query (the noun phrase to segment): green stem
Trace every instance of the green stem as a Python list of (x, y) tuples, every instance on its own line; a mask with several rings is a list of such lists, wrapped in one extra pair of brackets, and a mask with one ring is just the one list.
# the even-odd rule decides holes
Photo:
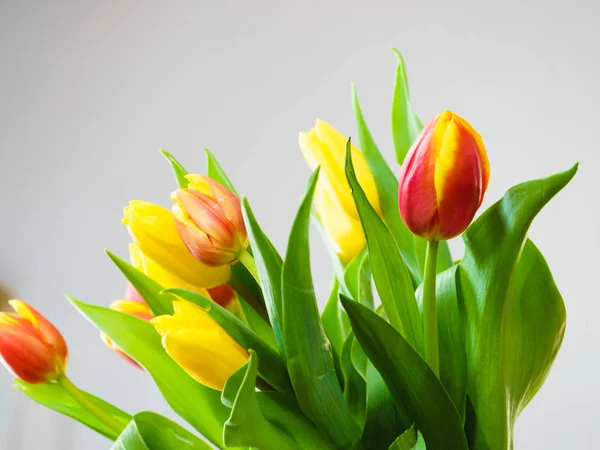
[(57, 379), (57, 381), (82, 407), (95, 416), (109, 427), (116, 432), (117, 436), (121, 434), (126, 425), (114, 417), (94, 402), (83, 392), (64, 374)]
[(437, 376), (439, 377), (439, 362), (438, 331), (436, 301), (436, 272), (437, 258), (439, 243), (438, 241), (428, 241), (426, 254), (423, 287), (423, 301), (424, 323), (425, 357), (426, 361)]
[(248, 270), (259, 284), (260, 286), (260, 281), (255, 261), (252, 255), (246, 250), (245, 250), (237, 256), (239, 260)]

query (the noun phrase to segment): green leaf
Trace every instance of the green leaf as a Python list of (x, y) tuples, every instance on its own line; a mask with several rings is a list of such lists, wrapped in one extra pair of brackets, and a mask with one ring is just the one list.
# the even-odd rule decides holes
[[(465, 326), (463, 322), (464, 305), (460, 296), (458, 266), (455, 266), (436, 276), (436, 296), (438, 323), (438, 331), (440, 362), (440, 378), (464, 422), (466, 404), (467, 388), (467, 362), (464, 338), (464, 332)], [(422, 284), (416, 293), (421, 309), (422, 307)]]
[(259, 355), (261, 362), (259, 370), (261, 377), (263, 378), (278, 390), (286, 392), (292, 392), (292, 386), (284, 363), (280, 355), (270, 346), (266, 343), (253, 331), (249, 328), (238, 318), (233, 314), (210, 299), (203, 296), (195, 292), (183, 289), (169, 289), (168, 291), (199, 306), (203, 309), (237, 342), (246, 350), (253, 349)]
[(214, 156), (209, 150), (205, 148), (204, 150), (206, 155), (207, 161), (207, 175), (214, 180), (218, 182), (225, 187), (235, 194), (239, 196), (235, 188), (223, 169)]
[[(225, 386), (229, 393), (239, 385), (236, 396), (233, 402), (230, 416), (224, 426), (224, 442), (228, 447), (241, 446), (249, 446), (268, 450), (291, 449), (300, 448), (291, 436), (267, 420), (263, 415), (257, 399), (255, 389), (258, 366), (258, 359), (256, 353), (250, 349), (250, 360), (232, 376), (234, 386)], [(243, 378), (238, 374), (243, 372)]]
[(378, 293), (390, 323), (420, 352), (423, 348), (423, 329), (410, 275), (394, 239), (391, 233), (369, 202), (357, 179), (352, 165), (351, 152), (346, 151), (346, 174), (366, 238), (371, 268)]
[(285, 348), (290, 376), (301, 408), (330, 439), (338, 448), (353, 449), (359, 445), (360, 433), (353, 420), (345, 401), (335, 372), (333, 356), (320, 319), (311, 275), (308, 233), (312, 200), (318, 176), (318, 169), (311, 177), (306, 195), (300, 207), (291, 231), (282, 275), (283, 295), (283, 325)]
[(185, 177), (188, 173), (186, 169), (182, 166), (176, 158), (164, 149), (160, 149), (161, 154), (165, 157), (170, 164), (172, 168), (178, 184), (179, 188), (187, 188), (189, 183)]
[(356, 302), (342, 296), (342, 303), (350, 318), (355, 335), (367, 355), (384, 379), (397, 405), (405, 409), (423, 435), (429, 450), (467, 450), (468, 446), (459, 414), (443, 386), (432, 370), (407, 341), (389, 324), (372, 311)]
[(326, 304), (321, 315), (321, 320), (327, 337), (334, 351), (338, 356), (341, 355), (343, 344), (344, 346), (345, 334), (342, 327), (341, 311), (339, 307), (339, 283), (337, 277), (334, 277), (329, 296)]
[[(490, 207), (464, 232), (465, 256), (460, 264), (460, 284), (464, 299), (467, 319), (467, 356), (469, 374), (477, 374), (469, 378), (468, 393), (474, 412), (474, 424), (467, 424), (467, 428), (474, 428), (471, 445), (478, 449), (509, 448), (516, 415), (539, 385), (554, 358), (563, 333), (564, 311), (561, 298), (541, 257), (529, 255), (534, 247), (526, 245), (526, 234), (534, 218), (544, 205), (571, 180), (577, 169), (577, 164), (572, 169), (543, 179), (523, 183), (510, 189), (501, 200)], [(522, 272), (530, 272), (530, 280), (525, 283)], [(519, 292), (519, 284), (532, 284), (537, 290), (523, 286)], [(522, 388), (526, 384), (535, 389)]]
[[(118, 436), (115, 431), (84, 408), (60, 385), (55, 382), (34, 385), (15, 378), (14, 388), (22, 392), (35, 402), (74, 419), (87, 426), (102, 435), (112, 440), (116, 439)], [(88, 393), (83, 392), (92, 401), (108, 412), (116, 419), (122, 422), (124, 427), (131, 419), (131, 416), (125, 412), (105, 401)]]
[(424, 450), (426, 449), (424, 441), (422, 436), (413, 425), (407, 430), (403, 433), (389, 446), (389, 450)]
[(136, 289), (140, 295), (148, 305), (155, 316), (167, 314), (173, 314), (173, 309), (172, 302), (174, 299), (172, 295), (164, 292), (164, 287), (159, 284), (130, 264), (121, 259), (109, 251), (105, 250), (107, 254), (117, 267)]
[(270, 321), (272, 325), (281, 355), (285, 355), (284, 350), (282, 323), (282, 298), (281, 277), (283, 262), (281, 257), (258, 223), (246, 197), (243, 197), (242, 201), (244, 218), (251, 246), (254, 251), (254, 256), (265, 302)]
[(355, 362), (352, 356), (353, 348), (356, 348), (356, 341), (352, 332), (345, 341), (342, 351), (341, 358), (341, 363), (344, 379), (344, 398), (356, 423), (361, 431), (364, 427), (366, 415), (366, 382), (360, 370), (366, 371), (366, 356), (363, 360)]
[(355, 85), (352, 89), (354, 109), (360, 146), (376, 183), (380, 204), (384, 220), (392, 233), (414, 280), (417, 285), (422, 281), (422, 270), (419, 265), (415, 251), (413, 235), (405, 226), (400, 217), (398, 202), (398, 180), (386, 162), (374, 141), (365, 121), (359, 102)]
[(244, 323), (247, 323), (248, 327), (253, 331), (270, 347), (277, 352), (278, 348), (273, 330), (268, 322), (244, 299), (238, 295), (237, 298), (241, 308), (240, 317)]
[(132, 420), (110, 449), (113, 450), (164, 450), (168, 449), (187, 450), (210, 450), (212, 447), (176, 423), (158, 414), (151, 412), (143, 412), (135, 415)]
[(408, 82), (403, 58), (398, 50), (392, 49), (397, 58), (397, 64), (395, 84), (391, 117), (392, 121), (392, 133), (396, 156), (398, 164), (402, 164), (406, 155), (423, 128), (423, 124), (414, 111), (411, 104), (408, 86)]
[(73, 298), (69, 298), (75, 307), (92, 323), (111, 338), (120, 348), (145, 369), (155, 382), (166, 400), (173, 409), (213, 444), (222, 447), (222, 428), (227, 416), (227, 408), (221, 404), (219, 392), (202, 385), (194, 380), (174, 361), (170, 358), (162, 346), (160, 337), (151, 324), (133, 316), (106, 308), (83, 303)]

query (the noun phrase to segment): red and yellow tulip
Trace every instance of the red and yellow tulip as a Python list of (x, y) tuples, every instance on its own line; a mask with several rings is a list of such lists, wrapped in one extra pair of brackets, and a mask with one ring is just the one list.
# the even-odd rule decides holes
[[(315, 194), (315, 209), (332, 244), (343, 263), (347, 263), (363, 249), (366, 243), (362, 228), (350, 189), (344, 171), (345, 154), (348, 139), (332, 126), (321, 120), (317, 120), (314, 128), (307, 132), (300, 132), (299, 137), (299, 145), (305, 158), (311, 170), (315, 170), (317, 166), (321, 167), (318, 183)], [(358, 180), (373, 207), (380, 213), (379, 199), (375, 182), (362, 152), (352, 144), (351, 149), (354, 165)]]
[(9, 304), (13, 307), (15, 313), (6, 312), (0, 313), (0, 356), (7, 368), (17, 377), (30, 384), (39, 384), (55, 380), (63, 374), (66, 369), (68, 358), (68, 350), (66, 342), (60, 332), (40, 313), (27, 303), (20, 300), (10, 300)]
[(437, 241), (449, 239), (462, 233), (471, 222), (482, 201), (488, 185), (490, 170), (487, 154), (481, 137), (467, 121), (450, 111), (444, 111), (426, 126), (416, 140), (406, 157), (399, 178), (399, 205), (402, 218), (407, 227), (415, 234), (425, 239)]
[[(171, 213), (164, 208), (147, 202), (139, 201), (133, 201), (125, 208), (123, 221), (127, 226), (130, 234), (137, 247), (138, 256), (133, 255), (134, 265), (136, 265), (135, 258), (139, 260), (139, 265), (143, 265), (145, 273), (154, 278), (158, 277), (163, 281), (158, 282), (165, 287), (186, 287), (179, 284), (173, 284), (170, 280), (176, 279), (185, 281), (189, 285), (202, 288), (214, 287), (227, 283), (231, 274), (230, 266), (210, 267), (197, 260), (189, 251), (179, 235)], [(151, 271), (155, 275), (150, 275)]]
[(150, 321), (162, 337), (162, 344), (169, 356), (193, 378), (204, 385), (217, 390), (222, 390), (228, 378), (248, 360), (248, 353), (215, 322), (205, 310), (194, 304), (185, 300), (173, 301), (174, 314), (159, 316)]
[(243, 219), (240, 200), (237, 196), (217, 182), (205, 175), (186, 175), (189, 184), (188, 188), (175, 191), (172, 195), (174, 203), (172, 210), (177, 229), (183, 241), (191, 253), (200, 261), (208, 266), (216, 267), (236, 262), (240, 253), (246, 250), (248, 246), (248, 239)]

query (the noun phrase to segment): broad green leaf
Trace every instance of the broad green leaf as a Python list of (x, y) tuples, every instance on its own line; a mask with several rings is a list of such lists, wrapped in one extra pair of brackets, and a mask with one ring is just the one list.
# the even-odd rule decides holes
[[(333, 449), (324, 436), (300, 412), (291, 395), (279, 393), (260, 393), (255, 391), (255, 387), (258, 364), (256, 353), (250, 350), (250, 360), (232, 376), (225, 386), (224, 395), (228, 397), (226, 403), (231, 404), (231, 414), (224, 428), (224, 439), (227, 446), (250, 446), (266, 450), (297, 449)], [(228, 399), (235, 393), (235, 397), (232, 402)]]
[[(485, 211), (464, 233), (465, 255), (460, 264), (460, 284), (465, 304), (467, 323), (466, 341), (469, 378), (468, 394), (473, 407), (475, 424), (467, 424), (467, 428), (474, 428), (472, 447), (480, 450), (511, 447), (512, 426), (522, 403), (526, 402), (533, 391), (523, 388), (524, 384), (538, 385), (550, 366), (563, 334), (564, 310), (561, 306), (562, 300), (543, 261), (538, 257), (530, 282), (541, 289), (523, 288), (524, 299), (516, 289), (523, 278), (520, 270), (531, 271), (531, 257), (523, 249), (532, 252), (532, 246), (526, 246), (526, 234), (534, 218), (544, 205), (570, 181), (577, 170), (576, 165), (570, 170), (542, 179), (523, 183), (510, 189), (503, 198)], [(520, 267), (520, 259), (524, 258), (524, 266)], [(536, 330), (524, 330), (532, 326)]]
[(423, 128), (423, 124), (414, 111), (411, 104), (409, 92), (407, 76), (403, 58), (398, 50), (392, 49), (397, 58), (397, 64), (395, 84), (391, 117), (392, 125), (392, 133), (396, 156), (398, 164), (401, 166), (406, 155)]
[[(461, 312), (465, 310), (460, 297), (460, 289), (456, 287), (459, 283), (458, 266), (454, 266), (437, 276), (436, 298), (437, 302), (438, 332), (440, 361), (440, 379), (464, 421), (466, 404), (467, 386), (467, 363), (464, 336), (464, 327), (463, 318)], [(422, 307), (422, 284), (416, 293), (421, 309)]]
[(204, 150), (206, 155), (207, 167), (207, 175), (214, 180), (218, 182), (225, 187), (235, 194), (239, 196), (235, 188), (223, 169), (214, 156), (209, 150), (205, 148)]
[(412, 277), (417, 285), (422, 281), (422, 270), (419, 265), (415, 251), (413, 235), (405, 226), (400, 217), (398, 202), (398, 180), (387, 164), (379, 150), (366, 124), (359, 102), (355, 85), (352, 90), (354, 109), (360, 146), (377, 185), (378, 194), (383, 217), (392, 234), (395, 239)]
[[(55, 382), (34, 385), (15, 378), (14, 388), (22, 392), (35, 402), (74, 419), (85, 425), (113, 441), (118, 437), (117, 433), (80, 405), (62, 386)], [(115, 418), (123, 423), (123, 428), (131, 421), (131, 416), (118, 408), (103, 400), (88, 393), (84, 393), (89, 397), (89, 399), (111, 414)]]
[(348, 314), (356, 337), (367, 355), (382, 376), (398, 406), (405, 409), (422, 434), (429, 450), (467, 450), (468, 447), (460, 416), (442, 384), (428, 365), (407, 341), (389, 324), (372, 311), (356, 302), (342, 296), (342, 303)]
[(423, 348), (423, 329), (410, 275), (396, 243), (391, 233), (369, 202), (357, 179), (352, 165), (351, 152), (346, 151), (346, 174), (366, 238), (371, 268), (378, 293), (390, 323), (420, 352)]
[(165, 450), (169, 449), (186, 450), (211, 450), (211, 446), (194, 435), (176, 423), (158, 414), (151, 412), (143, 412), (135, 415), (127, 427), (112, 446), (110, 450)]
[(282, 299), (281, 276), (283, 262), (281, 257), (258, 223), (246, 197), (243, 197), (242, 201), (244, 218), (251, 246), (254, 250), (254, 256), (262, 290), (267, 310), (277, 341), (279, 350), (281, 355), (285, 355), (284, 348), (282, 326)]
[(414, 425), (407, 430), (403, 433), (390, 445), (389, 450), (424, 450), (426, 449), (424, 441), (422, 436), (415, 427)]
[(150, 308), (155, 316), (167, 314), (173, 314), (173, 309), (172, 302), (174, 299), (173, 295), (163, 292), (165, 288), (153, 280), (145, 274), (107, 250), (106, 251), (107, 254), (117, 267), (132, 284)]
[(176, 180), (178, 184), (179, 188), (187, 188), (189, 183), (185, 177), (188, 173), (186, 169), (182, 166), (176, 158), (164, 149), (160, 149), (161, 154), (165, 157), (170, 164), (173, 170)]
[(268, 345), (274, 350), (279, 351), (273, 330), (268, 322), (253, 308), (247, 303), (247, 301), (238, 295), (237, 297), (241, 308), (240, 317), (249, 327), (253, 331)]
[(177, 413), (211, 442), (216, 445), (222, 447), (222, 428), (227, 418), (228, 410), (220, 401), (220, 393), (195, 381), (170, 358), (162, 346), (160, 337), (151, 324), (136, 317), (106, 308), (83, 303), (73, 298), (69, 298), (72, 303), (86, 318), (107, 335), (126, 353), (145, 369), (155, 382), (166, 400), (173, 409)]
[(242, 321), (229, 311), (211, 300), (195, 292), (183, 289), (170, 289), (168, 291), (203, 308), (228, 334), (246, 350), (253, 349), (260, 356), (261, 364), (259, 370), (261, 376), (275, 388), (281, 391), (288, 392), (292, 392), (292, 386), (283, 360), (279, 354), (270, 346), (263, 341), (257, 334), (245, 325)]
[(312, 200), (318, 176), (318, 169), (311, 177), (307, 193), (300, 207), (291, 231), (282, 274), (283, 298), (283, 332), (289, 373), (301, 408), (329, 438), (338, 448), (353, 449), (359, 446), (360, 433), (353, 420), (345, 401), (336, 375), (331, 347), (326, 337), (320, 318), (312, 281), (308, 233)]

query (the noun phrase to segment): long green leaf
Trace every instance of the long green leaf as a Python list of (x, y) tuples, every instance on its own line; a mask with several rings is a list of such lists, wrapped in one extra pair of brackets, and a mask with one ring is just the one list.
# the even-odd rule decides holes
[(351, 449), (359, 447), (360, 433), (345, 402), (336, 375), (331, 347), (325, 335), (320, 318), (311, 275), (308, 233), (312, 200), (318, 176), (318, 170), (312, 174), (306, 195), (300, 207), (291, 231), (282, 275), (283, 295), (283, 325), (285, 348), (290, 376), (301, 408), (329, 438), (338, 448)]
[(411, 104), (409, 93), (407, 76), (403, 58), (398, 50), (392, 49), (397, 59), (397, 63), (396, 76), (391, 117), (392, 123), (392, 133), (396, 156), (398, 164), (402, 165), (405, 157), (413, 143), (420, 133), (423, 128), (423, 124), (414, 111)]
[(185, 176), (189, 173), (187, 171), (175, 157), (164, 149), (160, 149), (161, 154), (165, 157), (170, 164), (174, 173), (176, 180), (178, 184), (179, 188), (187, 188), (189, 183)]
[(233, 184), (229, 178), (226, 174), (222, 167), (218, 162), (215, 157), (209, 150), (205, 148), (204, 150), (206, 155), (207, 167), (207, 173), (209, 177), (218, 182), (225, 187), (235, 194), (239, 196)]
[(281, 355), (284, 355), (284, 349), (282, 325), (282, 298), (281, 277), (283, 262), (281, 257), (258, 223), (246, 197), (243, 197), (242, 201), (243, 207), (243, 212), (250, 243), (254, 251), (254, 256), (260, 280), (261, 287), (269, 316)]
[[(34, 385), (15, 378), (14, 388), (22, 392), (35, 402), (74, 419), (94, 430), (106, 437), (110, 439), (115, 440), (118, 436), (115, 431), (88, 411), (57, 383), (54, 382)], [(118, 408), (103, 400), (88, 393), (85, 393), (91, 400), (108, 412), (116, 419), (122, 422), (124, 427), (131, 419), (131, 416)]]
[(164, 450), (168, 449), (187, 450), (210, 450), (212, 447), (176, 423), (158, 414), (151, 412), (143, 412), (135, 415), (132, 420), (110, 449), (113, 450)]
[(352, 165), (351, 152), (347, 150), (346, 157), (346, 174), (366, 238), (370, 263), (376, 287), (390, 323), (420, 352), (423, 348), (423, 329), (410, 275), (394, 239), (391, 233), (369, 202), (357, 179)]
[(363, 430), (366, 416), (366, 382), (359, 370), (366, 371), (366, 358), (358, 364), (353, 361), (352, 354), (353, 348), (356, 341), (352, 332), (345, 341), (342, 351), (341, 358), (341, 364), (344, 377), (344, 398), (359, 429)]
[[(512, 427), (523, 402), (532, 396), (529, 388), (523, 389), (524, 384), (539, 385), (540, 373), (547, 373), (563, 334), (564, 310), (561, 306), (562, 300), (543, 261), (537, 258), (536, 272), (531, 271), (531, 257), (522, 250), (532, 251), (532, 246), (525, 246), (526, 234), (534, 218), (544, 205), (570, 181), (576, 172), (577, 166), (569, 170), (543, 179), (527, 182), (511, 188), (500, 201), (488, 208), (467, 230), (463, 236), (466, 248), (465, 256), (460, 265), (460, 283), (464, 298), (467, 317), (467, 353), (469, 377), (468, 394), (474, 410), (473, 424), (467, 424), (468, 428), (473, 428), (472, 447), (479, 449), (505, 449), (511, 446)], [(528, 284), (522, 278), (521, 270), (531, 272), (532, 283), (541, 288), (536, 291), (524, 289), (529, 298), (522, 298), (517, 289), (517, 283)], [(534, 336), (523, 328), (534, 327)], [(544, 316), (543, 320), (537, 320), (540, 314)], [(553, 306), (546, 308), (546, 302)], [(523, 266), (518, 262), (524, 260)]]
[(368, 357), (381, 374), (398, 406), (406, 409), (423, 436), (429, 450), (469, 450), (463, 430), (461, 418), (446, 391), (434, 373), (409, 343), (389, 324), (372, 311), (356, 302), (342, 296), (342, 303), (350, 318), (354, 333)]
[(173, 314), (173, 309), (172, 302), (174, 299), (173, 295), (163, 292), (165, 288), (153, 280), (145, 274), (107, 250), (106, 251), (107, 254), (117, 267), (132, 284), (151, 309), (154, 315)]
[(73, 298), (69, 298), (72, 303), (86, 318), (107, 335), (126, 353), (145, 369), (154, 380), (165, 399), (174, 410), (212, 443), (222, 447), (222, 428), (228, 413), (227, 408), (221, 404), (219, 392), (198, 383), (186, 374), (184, 370), (171, 359), (163, 348), (160, 337), (151, 324), (136, 317), (106, 308), (83, 303)]
[(168, 291), (203, 308), (229, 335), (245, 349), (252, 349), (259, 355), (261, 362), (259, 369), (260, 375), (274, 387), (279, 390), (286, 392), (292, 392), (292, 386), (283, 360), (277, 352), (260, 338), (256, 333), (249, 328), (238, 318), (233, 314), (213, 301), (195, 292), (183, 289), (169, 289)]

